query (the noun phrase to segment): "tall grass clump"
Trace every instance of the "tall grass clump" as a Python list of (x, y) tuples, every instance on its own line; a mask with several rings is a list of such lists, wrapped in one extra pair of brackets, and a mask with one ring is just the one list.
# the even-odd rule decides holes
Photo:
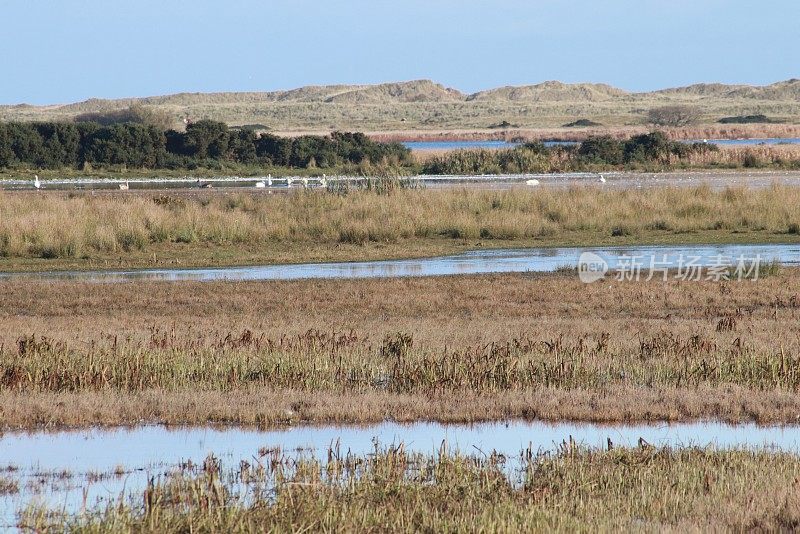
[(560, 148), (548, 149), (538, 143), (533, 143), (506, 150), (459, 150), (449, 153), (433, 157), (424, 162), (423, 173), (434, 175), (514, 174), (529, 173), (543, 173), (558, 172), (569, 170), (568, 159), (568, 149)]

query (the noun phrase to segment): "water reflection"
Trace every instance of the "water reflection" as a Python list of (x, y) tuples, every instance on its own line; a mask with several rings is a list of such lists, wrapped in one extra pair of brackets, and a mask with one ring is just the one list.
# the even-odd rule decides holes
[[(681, 267), (682, 258), (697, 258), (697, 266), (708, 267), (717, 265), (719, 258), (760, 257), (763, 262), (777, 261), (786, 266), (800, 265), (800, 244), (766, 244), (759, 245), (634, 246), (616, 247), (578, 247), (477, 250), (455, 255), (421, 259), (276, 265), (199, 269), (159, 269), (104, 271), (76, 271), (20, 273), (0, 273), (0, 281), (29, 280), (67, 280), (112, 283), (134, 281), (292, 280), (299, 279), (345, 279), (428, 276), (523, 272), (552, 272), (565, 267), (576, 267), (582, 252), (593, 252), (605, 260), (612, 271), (618, 268), (630, 257), (657, 258), (660, 267), (671, 268)], [(659, 263), (665, 255), (668, 261), (664, 264)]]
[(761, 427), (751, 424), (732, 426), (711, 422), (653, 425), (605, 425), (511, 421), (468, 425), (445, 425), (434, 423), (401, 424), (390, 422), (367, 427), (300, 427), (269, 431), (235, 428), (226, 429), (194, 428), (170, 429), (154, 426), (125, 429), (69, 431), (54, 433), (7, 433), (0, 437), (0, 471), (12, 465), (18, 471), (6, 471), (20, 482), (20, 493), (0, 497), (0, 528), (13, 524), (16, 511), (32, 503), (63, 507), (67, 512), (80, 510), (85, 500), (88, 506), (113, 501), (123, 492), (134, 493), (143, 490), (149, 477), (163, 475), (189, 459), (198, 465), (212, 452), (228, 467), (236, 466), (242, 460), (251, 461), (263, 449), (281, 448), (286, 454), (303, 454), (325, 459), (327, 448), (338, 442), (341, 451), (364, 455), (373, 451), (376, 442), (385, 446), (402, 443), (409, 452), (434, 454), (445, 440), (450, 450), (469, 454), (498, 452), (512, 459), (528, 448), (537, 451), (553, 451), (565, 440), (574, 439), (577, 443), (592, 447), (603, 447), (610, 438), (616, 446), (634, 447), (640, 438), (658, 447), (712, 446), (719, 448), (763, 448), (800, 453), (800, 427)]
[[(498, 140), (472, 140), (470, 141), (413, 141), (403, 142), (403, 145), (412, 150), (419, 151), (442, 151), (472, 149), (504, 149), (513, 148), (521, 145), (521, 143)], [(696, 143), (705, 142), (712, 144), (733, 146), (788, 145), (800, 144), (800, 138), (751, 138), (749, 139), (736, 139), (686, 140), (685, 143)], [(544, 146), (570, 146), (580, 144), (576, 141), (543, 141)]]
[[(502, 149), (513, 148), (521, 145), (521, 143), (496, 140), (491, 141), (414, 141), (404, 142), (403, 145), (412, 150), (421, 151), (442, 151), (468, 149)], [(782, 145), (791, 145), (800, 144), (800, 138), (753, 138), (749, 139), (737, 139), (687, 140), (683, 143), (693, 143), (706, 142), (710, 144), (737, 146)], [(580, 144), (576, 141), (543, 141), (544, 146), (568, 146)]]

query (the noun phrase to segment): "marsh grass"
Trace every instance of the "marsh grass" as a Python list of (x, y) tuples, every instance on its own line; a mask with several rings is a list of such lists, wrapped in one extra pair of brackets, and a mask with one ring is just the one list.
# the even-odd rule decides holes
[(598, 162), (581, 158), (578, 151), (565, 147), (555, 147), (541, 152), (520, 147), (513, 149), (465, 149), (449, 151), (429, 151), (414, 153), (422, 172), (433, 175), (477, 175), (574, 172), (623, 170), (657, 172), (686, 169), (752, 169), (756, 168), (785, 169), (800, 169), (800, 145), (731, 146), (697, 143), (677, 146), (683, 149), (658, 159), (638, 159), (622, 164)]
[[(625, 343), (622, 336), (600, 331), (593, 335), (546, 337), (530, 335), (472, 345), (449, 346), (439, 349), (413, 342), (413, 334), (400, 332), (388, 336), (378, 345), (365, 334), (353, 331), (341, 333), (311, 330), (298, 336), (264, 337), (249, 330), (217, 336), (154, 329), (148, 340), (109, 338), (90, 340), (88, 347), (75, 347), (65, 342), (31, 336), (19, 337), (15, 348), (0, 347), (0, 392), (25, 393), (181, 391), (196, 389), (227, 392), (257, 388), (319, 392), (418, 394), (429, 395), (464, 392), (490, 395), (503, 392), (544, 389), (577, 390), (603, 390), (618, 387), (685, 388), (736, 386), (752, 390), (800, 391), (800, 357), (779, 347), (765, 347), (749, 342), (747, 336), (699, 335), (685, 337), (668, 332), (640, 337), (638, 344)], [(736, 314), (722, 317), (730, 327), (716, 327), (717, 333), (735, 331)]]
[(481, 191), (467, 190), (423, 191), (393, 180), (381, 180), (364, 189), (340, 194), (301, 192), (287, 195), (259, 196), (244, 194), (190, 198), (164, 196), (106, 197), (43, 195), (34, 197), (0, 194), (0, 258), (81, 258), (140, 255), (151, 248), (183, 250), (182, 245), (213, 246), (231, 249), (299, 244), (321, 246), (416, 243), (438, 240), (551, 240), (597, 242), (620, 236), (642, 239), (655, 235), (689, 236), (698, 232), (711, 232), (721, 236), (754, 233), (789, 239), (800, 220), (800, 189), (776, 186), (756, 191), (733, 187), (717, 192), (707, 187), (615, 191), (598, 189)]
[(679, 166), (694, 167), (752, 168), (773, 168), (796, 169), (800, 168), (800, 145), (768, 145), (748, 146), (722, 145), (718, 151), (698, 151), (690, 153), (681, 161), (674, 157), (670, 160), (670, 164)]
[(409, 454), (400, 443), (364, 456), (345, 454), (331, 447), (327, 460), (287, 456), (277, 450), (269, 451), (229, 469), (211, 455), (200, 465), (186, 464), (166, 476), (152, 479), (145, 490), (112, 504), (70, 516), (40, 508), (30, 508), (21, 514), (19, 526), (33, 531), (66, 530), (82, 532), (291, 531), (448, 531), (595, 530), (792, 530), (800, 521), (800, 501), (797, 496), (800, 462), (796, 455), (742, 450), (725, 451), (691, 448), (672, 450), (644, 446), (634, 449), (590, 450), (565, 442), (558, 453), (546, 455), (524, 450), (516, 460), (493, 453), (477, 457), (450, 452), (444, 444), (437, 454)]
[[(377, 131), (370, 134), (371, 138), (383, 142), (422, 141), (432, 142), (441, 141), (482, 141), (487, 140), (537, 142), (557, 140), (562, 141), (580, 142), (589, 137), (608, 135), (616, 139), (625, 139), (650, 132), (652, 128), (645, 125), (627, 125), (580, 128), (551, 127), (492, 129), (427, 129), (384, 131)], [(800, 125), (792, 124), (709, 124), (674, 128), (670, 127), (659, 127), (671, 140), (690, 141), (695, 140), (789, 138), (800, 138)], [(415, 151), (415, 154), (424, 154), (426, 151)]]
[(158, 422), (203, 424), (212, 421), (271, 426), (295, 422), (377, 422), (389, 417), (396, 420), (472, 421), (511, 417), (615, 422), (715, 418), (723, 420), (794, 423), (800, 410), (800, 343), (794, 329), (800, 311), (797, 270), (785, 268), (757, 281), (708, 282), (654, 281), (582, 284), (574, 272), (545, 275), (502, 275), (384, 280), (106, 284), (25, 282), (0, 284), (0, 427), (23, 427)]

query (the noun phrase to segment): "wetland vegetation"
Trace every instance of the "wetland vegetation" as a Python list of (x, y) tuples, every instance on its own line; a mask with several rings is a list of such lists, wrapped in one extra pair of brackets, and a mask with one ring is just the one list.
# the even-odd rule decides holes
[(706, 187), (633, 190), (624, 191), (587, 187), (562, 190), (520, 188), (503, 191), (469, 190), (419, 190), (385, 182), (379, 187), (325, 191), (299, 191), (284, 195), (253, 195), (248, 193), (184, 195), (156, 194), (101, 196), (52, 192), (38, 195), (0, 194), (0, 270), (118, 266), (209, 265), (411, 257), (460, 251), (467, 247), (518, 247), (522, 246), (755, 242), (796, 242), (800, 237), (800, 193), (794, 188), (777, 186), (755, 191), (735, 187), (716, 192)]
[[(796, 72), (789, 1), (782, 10), (746, 5), (677, 10), (667, 5), (560, 10), (533, 3), (462, 3), (456, 11), (436, 4), (287, 2), (118, 8), (97, 2), (32, 9), (9, 5), (0, 112), (0, 532), (376, 532), (800, 531), (800, 79), (771, 82)], [(355, 85), (317, 85), (267, 92), (180, 93), (139, 98), (120, 95), (323, 82), (355, 73), (364, 80), (410, 72), (441, 74), (473, 88), (471, 94), (427, 80)], [(534, 72), (574, 79), (593, 75), (639, 87), (632, 92), (600, 82), (491, 86), (523, 81)], [(658, 80), (695, 77), (698, 71), (764, 85), (706, 83), (656, 90)]]
[(153, 478), (144, 490), (114, 503), (65, 516), (56, 509), (32, 507), (22, 512), (18, 525), (34, 531), (121, 532), (248, 532), (268, 530), (381, 531), (387, 528), (405, 532), (432, 531), (605, 530), (792, 530), (800, 521), (797, 487), (800, 461), (796, 455), (766, 452), (656, 449), (645, 444), (635, 449), (590, 450), (565, 441), (558, 453), (542, 455), (528, 449), (517, 459), (496, 455), (466, 455), (449, 452), (445, 443), (437, 454), (411, 454), (400, 445), (376, 449), (374, 454), (357, 455), (330, 448), (327, 460), (287, 456), (279, 450), (265, 450), (234, 468), (224, 468), (217, 457), (210, 456), (201, 464), (186, 463), (158, 478)]
[(0, 168), (3, 176), (21, 178), (42, 170), (45, 179), (51, 176), (67, 177), (102, 172), (106, 175), (133, 176), (164, 170), (163, 177), (184, 173), (228, 175), (300, 174), (348, 174), (360, 176), (454, 175), (544, 173), (615, 170), (662, 170), (696, 168), (763, 168), (800, 169), (800, 151), (799, 147), (740, 147), (721, 149), (713, 143), (676, 141), (660, 130), (620, 139), (610, 134), (586, 136), (578, 145), (546, 146), (539, 142), (529, 142), (515, 148), (494, 150), (460, 150), (443, 153), (414, 155), (400, 143), (376, 141), (362, 133), (333, 132), (329, 135), (278, 136), (245, 128), (232, 129), (222, 122), (204, 120), (187, 124), (185, 131), (165, 130), (153, 123), (129, 122), (102, 124), (91, 122), (63, 123), (0, 123)]
[[(800, 336), (795, 325), (800, 308), (800, 272), (771, 264), (759, 281), (660, 281), (581, 283), (571, 267), (551, 273), (405, 279), (107, 284), (26, 280), (0, 282), (0, 430), (42, 430), (147, 424), (284, 428), (294, 425), (437, 421), (444, 423), (521, 420), (621, 423), (711, 420), (781, 424), (800, 423)], [(403, 146), (349, 133), (284, 137), (203, 119), (178, 132), (151, 109), (132, 108), (126, 112), (83, 116), (75, 123), (11, 123), (0, 125), (0, 164), (3, 176), (126, 176), (155, 173), (166, 175), (347, 173), (371, 177), (357, 186), (329, 183), (323, 188), (275, 194), (193, 192), (96, 195), (50, 191), (0, 194), (0, 270), (222, 265), (438, 255), (472, 248), (520, 246), (799, 242), (800, 200), (796, 188), (775, 185), (764, 189), (695, 187), (628, 190), (601, 188), (426, 191), (403, 176), (424, 172), (436, 175), (702, 168), (799, 168), (797, 146), (718, 147), (713, 144), (678, 142), (691, 130), (583, 132), (578, 145), (548, 147), (536, 142), (505, 150), (412, 154)], [(797, 455), (765, 450), (657, 449), (640, 439), (639, 448), (585, 449), (569, 439), (553, 454), (526, 449), (518, 459), (487, 450), (468, 456), (442, 445), (438, 454), (407, 452), (401, 442), (366, 455), (329, 450), (327, 461), (266, 447), (232, 469), (212, 455), (205, 462), (174, 465), (110, 504), (65, 512), (57, 506), (28, 504), (16, 515), (16, 526), (36, 531), (127, 531), (380, 530), (390, 523), (396, 530), (643, 529), (793, 529), (800, 523)], [(0, 497), (67, 489), (78, 480), (70, 471), (38, 472), (27, 482), (9, 465), (0, 474)], [(121, 464), (111, 471), (86, 473), (89, 484), (127, 476)]]
[(422, 163), (422, 172), (431, 175), (447, 174), (454, 175), (538, 173), (595, 172), (619, 170), (641, 170), (654, 172), (685, 169), (726, 169), (749, 168), (800, 169), (800, 148), (792, 146), (721, 147), (712, 143), (702, 142), (687, 142), (671, 140), (664, 132), (657, 131), (622, 139), (609, 135), (591, 136), (575, 145), (563, 145), (547, 146), (539, 142), (530, 142), (511, 149), (467, 149), (416, 156)]
[(512, 418), (619, 422), (699, 419), (795, 423), (799, 412), (800, 365), (795, 320), (800, 304), (797, 272), (789, 269), (755, 282), (658, 282), (582, 284), (574, 274), (508, 275), (433, 278), (333, 281), (98, 284), (63, 282), (2, 283), (0, 361), (0, 423), (7, 428), (22, 427), (160, 422), (199, 424), (214, 422), (272, 426), (295, 422), (326, 423), (431, 420), (458, 422)]

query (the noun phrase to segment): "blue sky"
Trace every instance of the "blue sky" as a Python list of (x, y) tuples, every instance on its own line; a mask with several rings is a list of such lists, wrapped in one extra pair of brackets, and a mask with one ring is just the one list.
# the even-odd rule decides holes
[(109, 98), (187, 92), (276, 90), (311, 84), (364, 83), (429, 78), (467, 92), (505, 85), (521, 85), (549, 80), (605, 82), (631, 91), (649, 90), (706, 81), (713, 82), (763, 84), (798, 76), (800, 4), (797, 0), (581, 0), (563, 1), (415, 0), (395, 1), (373, 0), (229, 0), (225, 1), (193, 0), (3, 0), (0, 6), (0, 103), (61, 103), (94, 97)]

